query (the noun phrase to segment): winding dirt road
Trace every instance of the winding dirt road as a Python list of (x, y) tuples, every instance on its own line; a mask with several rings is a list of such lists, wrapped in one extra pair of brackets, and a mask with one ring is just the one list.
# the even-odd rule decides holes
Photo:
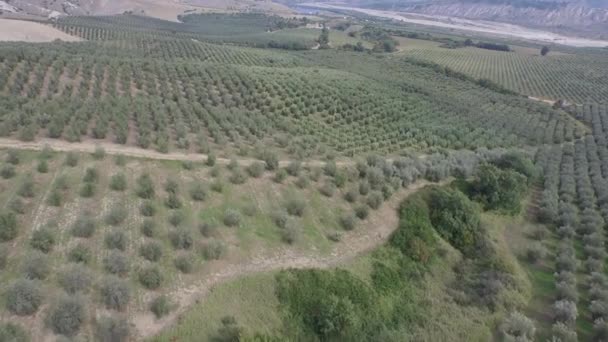
[(134, 315), (133, 321), (138, 333), (138, 339), (144, 339), (152, 337), (176, 322), (182, 314), (186, 313), (190, 306), (203, 300), (215, 286), (244, 276), (290, 268), (330, 268), (345, 264), (359, 256), (371, 251), (385, 243), (393, 232), (398, 226), (398, 216), (397, 209), (402, 200), (424, 187), (433, 184), (446, 184), (444, 183), (431, 183), (427, 181), (420, 181), (413, 184), (397, 193), (379, 209), (370, 213), (368, 219), (361, 224), (357, 230), (345, 234), (340, 242), (336, 243), (330, 254), (326, 255), (317, 255), (297, 251), (287, 248), (276, 251), (271, 255), (261, 255), (250, 258), (245, 262), (226, 266), (201, 278), (200, 281), (187, 287), (176, 289), (169, 295), (177, 303), (177, 309), (161, 320), (157, 320), (151, 312), (141, 312)]
[[(66, 152), (93, 153), (99, 147), (103, 148), (106, 154), (113, 155), (122, 155), (130, 157), (147, 159), (185, 161), (204, 162), (208, 159), (208, 154), (188, 153), (174, 151), (167, 153), (163, 153), (153, 150), (131, 146), (105, 142), (83, 141), (85, 142), (69, 142), (61, 140), (45, 138), (41, 138), (31, 142), (26, 142), (9, 138), (0, 138), (0, 148), (39, 151), (43, 150), (47, 146), (55, 151)], [(235, 160), (244, 167), (260, 160), (250, 158), (239, 158)], [(323, 166), (327, 162), (318, 160), (312, 160), (301, 163), (304, 165), (313, 166)], [(216, 158), (216, 164), (229, 164), (232, 159), (224, 158)], [(344, 160), (335, 162), (338, 166), (353, 165), (353, 161)], [(292, 161), (288, 160), (279, 161), (279, 166), (286, 166)]]

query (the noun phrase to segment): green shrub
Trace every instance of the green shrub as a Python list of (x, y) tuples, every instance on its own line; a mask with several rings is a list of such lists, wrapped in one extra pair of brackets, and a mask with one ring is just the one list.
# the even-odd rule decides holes
[(110, 180), (110, 189), (116, 191), (122, 191), (126, 190), (127, 186), (127, 181), (126, 176), (122, 173), (116, 173), (118, 174), (113, 175)]
[(223, 184), (219, 179), (211, 184), (211, 190), (215, 191), (213, 192), (222, 193), (223, 191), (224, 184), (223, 186)]
[(202, 236), (208, 238), (214, 235), (216, 228), (215, 224), (205, 222), (199, 224), (199, 230)]
[(196, 182), (191, 185), (190, 190), (190, 196), (192, 200), (197, 201), (203, 201), (206, 199), (207, 195), (207, 191), (204, 186), (200, 183)]
[(369, 192), (370, 190), (370, 186), (368, 182), (366, 181), (361, 181), (359, 184), (359, 192), (362, 196), (366, 196)]
[(97, 325), (95, 331), (96, 341), (103, 342), (127, 342), (129, 339), (129, 325), (128, 320), (124, 318), (112, 317), (103, 317), (97, 321)]
[(159, 319), (169, 314), (172, 309), (172, 305), (168, 297), (164, 295), (161, 295), (156, 298), (152, 301), (150, 305), (150, 309), (154, 314), (157, 319)]
[(78, 297), (70, 297), (64, 296), (57, 301), (54, 305), (52, 305), (46, 319), (47, 323), (54, 333), (59, 335), (72, 336), (77, 334), (86, 319), (86, 309), (82, 299)]
[(46, 160), (40, 160), (37, 165), (37, 171), (40, 173), (47, 173), (48, 171), (48, 164)]
[(85, 292), (89, 289), (92, 284), (92, 276), (86, 267), (79, 264), (75, 264), (65, 268), (59, 273), (58, 280), (59, 284), (67, 293), (72, 294), (79, 292)]
[(327, 197), (332, 197), (334, 194), (336, 190), (336, 187), (334, 183), (332, 182), (325, 182), (323, 186), (319, 188), (320, 193)]
[(18, 233), (17, 219), (15, 214), (11, 212), (7, 212), (1, 213), (0, 211), (0, 241), (3, 242), (11, 241), (17, 237)]
[(215, 165), (216, 161), (216, 157), (215, 154), (211, 153), (209, 153), (207, 157), (206, 164), (206, 165), (211, 167)]
[(289, 216), (287, 212), (283, 210), (276, 210), (272, 215), (272, 219), (275, 224), (280, 228), (286, 228), (289, 220)]
[(66, 156), (65, 163), (66, 166), (73, 167), (77, 166), (79, 159), (78, 155), (76, 153), (72, 152), (68, 152)]
[(180, 254), (175, 258), (174, 263), (175, 267), (181, 272), (187, 274), (192, 272), (194, 267), (194, 262), (193, 264), (192, 257), (188, 254)]
[(297, 216), (299, 217), (303, 216), (305, 211), (306, 206), (306, 202), (303, 199), (299, 198), (291, 198), (286, 201), (285, 207), (287, 211), (287, 213), (293, 216)]
[(413, 260), (418, 262), (427, 263), (433, 254), (434, 249), (437, 244), (433, 227), (430, 219), (428, 206), (426, 202), (420, 198), (413, 198), (402, 202), (399, 209), (399, 224), (398, 228), (391, 237), (390, 243), (404, 254)]
[(30, 240), (30, 245), (31, 247), (40, 251), (44, 253), (49, 253), (52, 249), (55, 243), (55, 236), (53, 232), (48, 228), (44, 227), (34, 231)]
[[(17, 214), (24, 214), (25, 212), (25, 204), (21, 198), (19, 197), (13, 197), (8, 204), (8, 208), (12, 211)], [(1, 229), (1, 220), (2, 220), (0, 217), (0, 231)], [(1, 232), (0, 235), (0, 240), (2, 239), (1, 236)], [(1, 213), (0, 216), (1, 217)]]
[(101, 146), (97, 145), (93, 153), (93, 158), (97, 160), (101, 160), (105, 158), (105, 153), (106, 155), (105, 149)]
[(336, 175), (337, 171), (337, 166), (335, 162), (336, 161), (328, 161), (325, 165), (323, 169), (324, 174), (330, 177), (334, 177)]
[(177, 181), (174, 179), (170, 178), (166, 180), (164, 187), (165, 191), (170, 194), (175, 194), (179, 193), (179, 185)]
[(265, 165), (261, 162), (254, 162), (247, 167), (247, 173), (252, 177), (257, 178), (261, 177), (264, 172), (265, 168)]
[(79, 216), (73, 224), (71, 228), (71, 232), (72, 236), (82, 238), (88, 238), (92, 237), (95, 232), (97, 225), (94, 218), (88, 213), (84, 213)]
[(231, 175), (229, 179), (232, 184), (243, 184), (247, 181), (247, 177), (245, 174), (241, 169), (241, 168), (236, 167), (238, 168), (233, 169)]
[(91, 251), (89, 248), (82, 244), (78, 244), (68, 252), (68, 260), (72, 262), (79, 263), (87, 264), (91, 261), (92, 257)]
[(355, 214), (359, 219), (363, 220), (367, 218), (369, 214), (369, 211), (368, 206), (362, 205), (360, 205), (355, 208)]
[(358, 192), (356, 190), (352, 189), (349, 190), (345, 192), (347, 193), (344, 194), (344, 198), (347, 202), (352, 203), (356, 202), (358, 196)]
[(301, 163), (298, 161), (291, 161), (286, 168), (286, 172), (291, 176), (295, 177), (299, 176), (299, 175), (301, 168)]
[(169, 223), (175, 227), (179, 226), (184, 220), (185, 218), (185, 214), (181, 211), (175, 211), (170, 215), (168, 219)]
[(29, 342), (30, 340), (29, 336), (25, 330), (19, 325), (8, 322), (9, 323), (0, 323), (0, 341), (13, 342)]
[(94, 168), (93, 168), (90, 167), (85, 170), (85, 174), (83, 177), (83, 182), (90, 183), (97, 183), (99, 179), (99, 175), (97, 170)]
[(22, 271), (25, 277), (29, 279), (35, 279), (42, 280), (46, 279), (50, 272), (50, 262), (48, 257), (40, 252), (36, 251), (32, 251), (24, 260), (22, 264)]
[(84, 183), (81, 188), (79, 192), (79, 195), (84, 198), (90, 198), (94, 196), (95, 194), (96, 187), (95, 186), (93, 183)]
[(175, 249), (190, 249), (194, 242), (192, 235), (190, 231), (185, 229), (173, 229), (169, 234), (169, 238), (172, 244)]
[(314, 333), (319, 340), (332, 340), (351, 341), (358, 340), (369, 333), (366, 329), (375, 329), (379, 318), (379, 311), (376, 305), (378, 301), (377, 295), (364, 281), (360, 280), (347, 271), (343, 270), (326, 271), (322, 270), (300, 270), (292, 269), (279, 272), (276, 277), (276, 292), (281, 308), (287, 311), (290, 317), (294, 317), (294, 324), (299, 324), (305, 329)]
[(20, 153), (19, 151), (14, 149), (11, 149), (7, 151), (6, 163), (7, 162), (13, 165), (18, 165), (20, 162)]
[(233, 209), (227, 209), (224, 214), (223, 221), (226, 226), (232, 227), (240, 225), (241, 217), (239, 213), (239, 212)]
[(220, 240), (211, 239), (210, 241), (203, 245), (202, 244), (201, 253), (205, 260), (216, 260), (220, 259), (225, 252), (226, 247)]
[(115, 275), (122, 276), (126, 275), (130, 270), (130, 263), (128, 257), (123, 253), (116, 251), (111, 251), (103, 260), (103, 266), (106, 271), (107, 272)]
[(127, 161), (125, 156), (121, 154), (122, 155), (117, 155), (114, 157), (114, 161), (115, 165), (120, 166), (125, 166)]
[(279, 166), (279, 162), (278, 157), (275, 153), (268, 151), (266, 151), (263, 155), (263, 159), (266, 165), (266, 169), (271, 171), (277, 169)]
[(155, 194), (154, 185), (151, 178), (149, 174), (142, 174), (137, 180), (136, 194), (141, 198), (145, 199), (149, 199), (153, 198)]
[(283, 183), (283, 182), (287, 177), (287, 172), (284, 170), (286, 169), (281, 169), (277, 170), (273, 179), (276, 183)]
[(13, 178), (16, 174), (16, 172), (14, 167), (10, 165), (4, 165), (0, 170), (0, 176), (4, 179), (8, 179)]
[(340, 224), (344, 230), (349, 231), (350, 231), (354, 229), (356, 225), (356, 218), (351, 214), (346, 214), (341, 216), (340, 220)]
[(0, 244), (0, 270), (4, 270), (6, 268), (7, 264), (9, 251), (7, 246), (4, 244)]
[(383, 195), (379, 192), (375, 191), (372, 191), (368, 196), (366, 200), (367, 205), (371, 208), (374, 209), (378, 209), (381, 205), (383, 203), (384, 199)]
[(304, 175), (300, 175), (302, 176), (299, 176), (295, 183), (298, 188), (303, 189), (308, 187), (309, 186), (309, 182), (308, 178)]
[(433, 225), (441, 236), (455, 247), (465, 254), (472, 251), (477, 241), (480, 234), (480, 214), (475, 206), (465, 195), (458, 191), (438, 188), (435, 188), (431, 193), (429, 202), (430, 218)]
[(127, 207), (123, 204), (115, 204), (106, 215), (104, 219), (106, 223), (113, 226), (117, 226), (125, 221), (128, 215)]
[(292, 224), (285, 227), (285, 228), (281, 230), (281, 237), (282, 241), (288, 244), (292, 244), (296, 242), (298, 238), (298, 231), (297, 227)]
[(336, 232), (331, 232), (327, 234), (327, 238), (331, 241), (335, 242), (339, 242), (341, 240), (342, 236), (340, 232), (334, 231)]
[(37, 282), (26, 279), (19, 279), (10, 285), (5, 295), (5, 301), (7, 310), (13, 314), (21, 316), (27, 316), (36, 313), (43, 301), (43, 294)]
[(333, 179), (334, 184), (339, 188), (343, 188), (348, 180), (346, 172), (340, 171), (336, 173)]
[(141, 229), (143, 235), (151, 238), (155, 236), (156, 234), (156, 223), (154, 220), (150, 219), (145, 219), (142, 224)]
[(115, 230), (106, 233), (104, 239), (105, 246), (109, 249), (117, 249), (123, 251), (126, 249), (127, 243), (127, 236), (123, 231), (119, 230)]
[(195, 166), (194, 162), (190, 161), (182, 161), (182, 168), (185, 170), (192, 170), (196, 167)]
[(526, 185), (527, 181), (526, 177), (519, 173), (511, 170), (502, 170), (490, 164), (480, 166), (475, 179), (472, 184), (473, 198), (483, 203), (487, 210), (504, 210), (510, 213), (518, 213), (521, 208), (521, 200), (526, 190)]
[(49, 194), (46, 200), (47, 205), (56, 207), (60, 207), (62, 205), (63, 201), (62, 194), (57, 188), (53, 188)]
[(138, 277), (141, 284), (147, 289), (153, 290), (157, 289), (161, 286), (163, 279), (161, 272), (156, 266), (150, 266), (145, 268), (140, 271)]
[(151, 217), (155, 215), (156, 213), (156, 208), (153, 202), (151, 201), (143, 201), (140, 207), (140, 214), (146, 217)]
[(35, 186), (34, 181), (31, 175), (26, 175), (25, 179), (22, 182), (17, 192), (18, 195), (25, 198), (31, 198), (35, 196)]
[(182, 207), (182, 203), (178, 196), (174, 193), (169, 193), (169, 195), (165, 201), (165, 206), (170, 209), (178, 209)]
[(111, 276), (104, 279), (101, 284), (99, 288), (100, 295), (104, 304), (107, 309), (119, 310), (124, 310), (128, 304), (131, 298), (131, 291), (127, 282), (118, 278), (114, 276)]
[(221, 320), (221, 325), (216, 334), (212, 339), (215, 342), (229, 342), (240, 341), (242, 337), (243, 332), (242, 328), (238, 326), (236, 319), (232, 316), (224, 316)]
[(140, 247), (140, 255), (146, 259), (146, 260), (154, 262), (159, 261), (162, 255), (162, 246), (157, 242), (152, 241), (144, 244)]
[(525, 176), (529, 181), (533, 181), (537, 178), (539, 173), (538, 170), (532, 161), (527, 157), (521, 153), (515, 152), (511, 152), (504, 154), (498, 159), (492, 162), (497, 166), (502, 169), (510, 169), (515, 171)]

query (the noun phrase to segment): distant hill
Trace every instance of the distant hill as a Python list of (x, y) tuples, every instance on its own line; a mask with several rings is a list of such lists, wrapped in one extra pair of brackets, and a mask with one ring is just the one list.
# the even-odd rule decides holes
[(268, 0), (50, 0), (0, 0), (0, 14), (15, 16), (23, 15), (47, 18), (53, 18), (61, 16), (80, 15), (103, 15), (120, 14), (128, 12), (170, 20), (176, 20), (178, 15), (190, 11), (195, 11), (201, 9), (223, 11), (275, 12), (289, 13), (288, 8)]
[[(431, 15), (438, 15), (452, 17), (460, 17), (470, 19), (498, 21), (532, 27), (547, 29), (563, 33), (574, 33), (588, 37), (603, 38), (608, 38), (608, 0), (602, 0), (356, 0), (324, 1), (319, 2), (332, 2), (354, 6), (385, 10), (405, 11)], [(286, 4), (293, 4), (308, 1), (300, 0), (276, 0)]]

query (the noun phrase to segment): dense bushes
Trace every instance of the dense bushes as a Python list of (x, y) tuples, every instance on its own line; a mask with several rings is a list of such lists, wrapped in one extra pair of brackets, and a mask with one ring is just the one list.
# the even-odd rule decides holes
[(480, 222), (480, 215), (474, 204), (461, 192), (448, 189), (436, 188), (430, 193), (429, 204), (429, 216), (433, 225), (440, 235), (456, 248), (466, 254), (472, 251), (478, 239)]
[(68, 293), (73, 294), (79, 292), (86, 292), (92, 283), (92, 276), (88, 269), (81, 265), (76, 264), (65, 268), (58, 276), (58, 281), (61, 287)]
[(473, 197), (483, 203), (486, 209), (491, 210), (495, 210), (500, 209), (512, 213), (518, 213), (521, 207), (520, 204), (522, 197), (526, 190), (527, 178), (520, 173), (510, 170), (502, 170), (490, 164), (487, 164), (480, 167), (476, 177), (472, 184)]
[(95, 336), (99, 342), (127, 342), (129, 335), (129, 325), (128, 320), (124, 318), (114, 317), (110, 317), (106, 316), (99, 319), (96, 327)]
[(49, 253), (52, 249), (55, 242), (55, 234), (50, 228), (44, 227), (37, 230), (32, 233), (32, 237), (30, 240), (30, 245), (31, 247), (40, 251), (44, 253)]
[(298, 323), (315, 334), (321, 340), (359, 340), (364, 338), (374, 324), (378, 316), (376, 294), (368, 285), (353, 276), (349, 272), (341, 270), (330, 271), (310, 270), (287, 270), (279, 273), (276, 277), (276, 285), (277, 297), (282, 305)]
[(69, 336), (75, 335), (83, 324), (86, 318), (86, 310), (83, 301), (80, 297), (67, 297), (67, 296), (59, 299), (51, 308), (46, 319), (48, 324), (55, 334)]
[(19, 325), (11, 323), (0, 323), (0, 341), (17, 342), (29, 342), (30, 340), (28, 335), (26, 331)]
[(14, 282), (8, 289), (5, 296), (6, 300), (6, 307), (11, 313), (22, 316), (34, 314), (42, 303), (43, 299), (43, 293), (37, 282), (25, 279), (21, 279)]
[(4, 242), (12, 240), (17, 237), (18, 232), (17, 219), (15, 214), (11, 212), (0, 212), (0, 241)]
[(399, 227), (392, 236), (390, 241), (392, 245), (399, 249), (405, 255), (418, 262), (427, 263), (433, 254), (433, 251), (436, 244), (436, 240), (433, 227), (430, 220), (428, 207), (424, 200), (418, 198), (410, 200), (407, 200), (402, 203), (399, 210)]
[(104, 280), (100, 286), (100, 295), (107, 309), (121, 310), (125, 309), (131, 298), (131, 291), (127, 282), (114, 277), (109, 277)]

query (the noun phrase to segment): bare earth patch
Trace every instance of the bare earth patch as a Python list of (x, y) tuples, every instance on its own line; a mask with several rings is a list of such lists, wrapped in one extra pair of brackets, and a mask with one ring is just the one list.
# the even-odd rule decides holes
[(64, 41), (80, 41), (81, 39), (67, 34), (50, 26), (35, 22), (19, 20), (0, 19), (0, 41), (15, 41), (38, 42), (51, 42), (57, 39)]

